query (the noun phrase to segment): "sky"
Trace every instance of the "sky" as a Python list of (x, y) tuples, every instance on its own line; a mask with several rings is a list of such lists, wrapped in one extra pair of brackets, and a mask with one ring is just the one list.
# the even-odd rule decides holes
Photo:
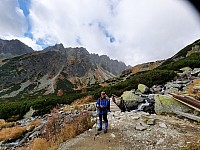
[(108, 55), (110, 58), (125, 62), (128, 65), (132, 65), (133, 66), (141, 63), (159, 60), (168, 58), (172, 56), (185, 46), (200, 38), (200, 17), (194, 9), (187, 1), (183, 0), (100, 0), (0, 0), (0, 38), (5, 39), (18, 39), (34, 49), (35, 50), (40, 50), (49, 46), (55, 45), (57, 43), (62, 43), (66, 47), (84, 47), (91, 53), (96, 53), (102, 55)]

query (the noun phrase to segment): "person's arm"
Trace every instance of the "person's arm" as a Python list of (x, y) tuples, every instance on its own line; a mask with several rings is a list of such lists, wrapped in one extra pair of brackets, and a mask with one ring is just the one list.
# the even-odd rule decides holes
[(96, 107), (99, 108), (100, 108), (100, 99), (98, 99), (96, 103)]

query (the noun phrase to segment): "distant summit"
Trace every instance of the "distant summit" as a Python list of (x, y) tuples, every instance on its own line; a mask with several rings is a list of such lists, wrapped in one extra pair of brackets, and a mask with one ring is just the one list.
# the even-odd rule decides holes
[(16, 40), (4, 40), (0, 39), (0, 58), (9, 58), (20, 55), (33, 52), (35, 51), (30, 47), (21, 42), (22, 41)]

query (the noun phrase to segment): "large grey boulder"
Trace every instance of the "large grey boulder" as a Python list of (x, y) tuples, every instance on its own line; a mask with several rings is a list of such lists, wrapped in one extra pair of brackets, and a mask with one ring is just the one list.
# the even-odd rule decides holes
[[(126, 107), (130, 110), (139, 108), (138, 107), (138, 105), (144, 102), (144, 99), (143, 98), (139, 96), (134, 94), (133, 91), (125, 91), (121, 96), (125, 101)], [(119, 107), (120, 104), (120, 101), (116, 101), (116, 103)]]
[(200, 73), (200, 68), (194, 68), (192, 72), (190, 73), (193, 75), (198, 75), (196, 74)]
[(149, 89), (146, 85), (142, 84), (138, 84), (138, 89), (141, 93), (145, 93), (149, 92)]
[(192, 71), (193, 70), (189, 67), (184, 67), (180, 69), (181, 71), (186, 72)]
[(154, 98), (155, 98), (155, 110), (156, 114), (169, 113), (173, 113), (175, 111), (188, 112), (192, 112), (193, 110), (193, 109), (183, 104), (178, 101), (174, 100), (171, 96), (156, 94)]

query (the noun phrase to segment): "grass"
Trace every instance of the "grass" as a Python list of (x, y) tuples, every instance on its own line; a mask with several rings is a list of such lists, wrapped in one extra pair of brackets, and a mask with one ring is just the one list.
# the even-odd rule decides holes
[(200, 92), (199, 91), (195, 91), (194, 92), (193, 87), (199, 85), (200, 87), (200, 79), (195, 79), (197, 80), (193, 80), (195, 81), (189, 85), (186, 92), (188, 93), (186, 94), (190, 94), (189, 95), (194, 97), (198, 99), (200, 98)]
[(2, 119), (1, 121), (0, 119), (0, 128), (6, 128), (15, 126), (16, 123), (14, 122), (6, 122), (6, 121)]
[(73, 118), (73, 121), (65, 123), (63, 127), (61, 127), (60, 122), (59, 114), (58, 114), (56, 109), (53, 109), (51, 113), (51, 117), (47, 118), (46, 128), (46, 132), (41, 137), (37, 138), (36, 138), (30, 143), (28, 147), (23, 147), (18, 149), (21, 150), (42, 150), (46, 149), (51, 150), (56, 150), (59, 148), (60, 144), (67, 140), (72, 138), (82, 133), (87, 130), (93, 126), (95, 122), (91, 121), (91, 119), (90, 114), (86, 113), (83, 113), (78, 116)]
[(40, 119), (35, 119), (35, 120), (29, 123), (28, 126), (38, 126), (42, 124), (40, 123), (42, 123)]
[(83, 104), (87, 104), (91, 102), (94, 102), (94, 98), (91, 96), (87, 96), (85, 97), (84, 97), (80, 99), (78, 99), (71, 103), (71, 106), (74, 106)]
[(186, 137), (185, 140), (185, 144), (181, 146), (180, 150), (200, 150), (200, 137), (197, 135), (199, 135), (197, 131), (196, 135), (195, 135), (192, 137)]
[(20, 136), (26, 132), (26, 128), (25, 127), (21, 127), (17, 126), (16, 127), (8, 128), (3, 128), (0, 132), (0, 141), (11, 140), (9, 139), (14, 139)]

